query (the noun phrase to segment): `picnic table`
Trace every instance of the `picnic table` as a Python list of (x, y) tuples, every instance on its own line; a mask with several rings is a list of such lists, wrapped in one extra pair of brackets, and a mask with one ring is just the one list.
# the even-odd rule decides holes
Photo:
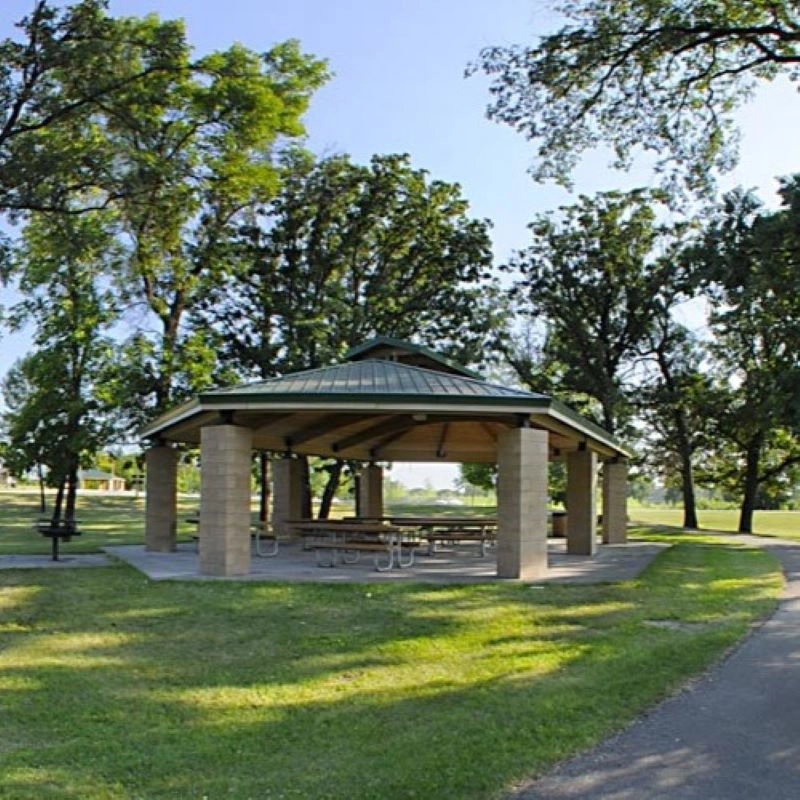
[(496, 543), (497, 517), (459, 516), (398, 516), (390, 515), (377, 517), (347, 517), (353, 521), (362, 521), (385, 522), (395, 526), (416, 531), (418, 538), (428, 542), (428, 555), (436, 555), (436, 543), (458, 543), (464, 541), (474, 541), (480, 544), (480, 555), (485, 557), (489, 545)]
[(44, 517), (36, 521), (35, 528), (38, 533), (51, 539), (51, 556), (53, 561), (59, 561), (59, 544), (61, 540), (66, 542), (70, 541), (72, 537), (81, 535), (77, 520), (61, 520), (54, 523), (52, 519)]
[[(268, 526), (258, 525), (251, 525), (251, 538), (254, 542), (256, 555), (260, 557), (271, 557), (276, 556), (278, 552), (279, 544), (277, 537)], [(199, 513), (185, 518), (185, 522), (199, 526), (200, 520)], [(199, 535), (195, 533), (192, 537), (195, 544), (195, 548), (199, 549)], [(270, 543), (269, 549), (262, 549), (262, 543), (266, 541)]]
[(471, 541), (478, 542), (480, 546), (479, 552), (481, 556), (485, 556), (490, 545), (496, 543), (497, 529), (497, 517), (464, 516), (460, 517), (448, 516), (427, 517), (423, 516), (415, 517), (411, 516), (397, 517), (393, 516), (388, 518), (391, 524), (402, 526), (415, 526), (419, 533), (420, 538), (428, 542), (430, 555), (435, 555), (437, 543), (456, 543), (464, 541)]
[[(419, 543), (415, 536), (409, 536), (409, 531), (401, 527), (374, 520), (328, 519), (289, 519), (287, 526), (304, 537), (308, 549), (316, 551), (318, 567), (334, 567), (337, 563), (356, 564), (362, 552), (373, 553), (375, 569), (382, 572), (397, 568), (411, 567), (414, 562), (414, 551)], [(408, 553), (404, 561), (403, 551)], [(385, 561), (380, 560), (385, 556)]]

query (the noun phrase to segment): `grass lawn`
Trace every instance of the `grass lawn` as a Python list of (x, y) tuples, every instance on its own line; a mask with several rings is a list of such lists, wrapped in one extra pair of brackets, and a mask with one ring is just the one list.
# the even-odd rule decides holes
[[(754, 534), (773, 536), (796, 540), (800, 540), (800, 511), (758, 511), (754, 515)], [(646, 508), (631, 506), (629, 510), (629, 516), (632, 521), (650, 525), (669, 525), (678, 527), (682, 526), (683, 510), (678, 508)], [(739, 510), (700, 510), (697, 517), (700, 525), (703, 529), (735, 532), (738, 526)]]
[[(144, 499), (140, 497), (81, 492), (78, 497), (77, 514), (81, 535), (62, 546), (63, 553), (97, 552), (105, 545), (140, 544), (144, 541)], [(51, 540), (40, 535), (33, 529), (39, 516), (39, 496), (37, 492), (0, 491), (0, 555), (20, 553), (29, 554), (50, 553)], [(465, 514), (487, 515), (496, 514), (496, 507), (471, 505), (459, 506), (418, 505), (408, 506), (399, 505), (391, 508), (391, 513), (415, 515), (461, 516)], [(199, 497), (179, 497), (178, 504), (178, 538), (187, 538), (196, 533), (196, 525), (186, 522), (186, 517), (197, 513)], [(346, 506), (336, 506), (332, 516), (341, 516), (354, 513), (354, 508)], [(48, 495), (48, 509), (52, 500), (52, 495)]]
[(214, 582), (150, 582), (127, 566), (78, 570), (0, 571), (0, 798), (348, 798), (487, 798), (499, 796), (513, 784), (611, 732), (712, 661), (772, 609), (783, 582), (776, 561), (765, 552), (702, 536), (666, 536), (675, 546), (660, 555), (638, 580), (614, 585), (532, 587), (516, 584), (446, 586), (381, 584), (345, 585)]
[[(129, 496), (80, 493), (78, 497), (76, 517), (82, 534), (61, 546), (64, 553), (98, 552), (102, 546), (117, 544), (141, 544), (144, 540), (144, 498)], [(34, 528), (39, 516), (39, 494), (34, 492), (5, 491), (0, 493), (0, 555), (19, 553), (30, 554), (49, 553), (51, 548), (50, 539), (39, 534)], [(187, 537), (196, 532), (196, 526), (185, 522), (185, 517), (196, 511), (199, 503), (197, 498), (180, 498), (178, 512), (179, 525), (178, 537)], [(48, 498), (48, 511), (52, 500), (51, 494)]]

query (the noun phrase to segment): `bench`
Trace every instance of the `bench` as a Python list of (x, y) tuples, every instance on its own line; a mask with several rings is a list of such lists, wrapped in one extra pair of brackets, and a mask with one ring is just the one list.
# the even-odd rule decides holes
[(455, 543), (466, 541), (474, 541), (480, 543), (480, 555), (484, 557), (487, 553), (487, 546), (492, 543), (496, 542), (496, 532), (493, 530), (468, 530), (426, 531), (420, 532), (420, 538), (428, 542), (429, 547), (428, 551), (429, 555), (434, 555), (436, 551), (436, 542), (444, 543), (446, 542)]
[[(382, 572), (391, 570), (395, 565), (400, 568), (413, 566), (415, 549), (419, 543), (411, 541), (397, 541), (392, 537), (384, 541), (351, 540), (337, 541), (318, 541), (311, 544), (310, 548), (316, 552), (317, 558), (317, 565), (321, 567), (335, 567), (337, 556), (340, 552), (342, 563), (349, 564), (357, 563), (362, 552), (374, 553), (374, 564), (377, 571)], [(320, 556), (320, 551), (328, 551), (331, 555), (325, 562)], [(387, 554), (387, 559), (385, 563), (381, 563), (380, 556), (383, 552)], [(408, 558), (404, 561), (402, 555), (403, 549), (409, 552)], [(348, 553), (355, 554), (355, 557), (347, 558)]]
[(52, 545), (51, 552), (53, 561), (59, 561), (59, 544), (62, 539), (65, 542), (70, 541), (72, 537), (81, 535), (81, 531), (77, 528), (77, 521), (63, 521), (54, 525), (51, 519), (43, 518), (36, 521), (35, 528), (40, 535), (50, 538)]
[[(255, 552), (258, 557), (275, 557), (278, 553), (279, 545), (279, 541), (276, 535), (272, 533), (259, 533), (260, 529), (254, 526), (251, 533), (251, 539), (255, 545)], [(199, 534), (195, 534), (191, 537), (194, 542), (195, 550), (199, 552)], [(272, 543), (271, 547), (267, 550), (262, 551), (261, 547), (261, 543), (266, 541)]]

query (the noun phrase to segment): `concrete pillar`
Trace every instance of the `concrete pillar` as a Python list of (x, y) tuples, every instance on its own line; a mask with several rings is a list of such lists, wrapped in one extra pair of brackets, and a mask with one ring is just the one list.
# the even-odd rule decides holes
[(382, 517), (384, 512), (383, 503), (383, 468), (377, 465), (371, 464), (361, 470), (359, 485), (359, 511), (361, 517)]
[(603, 518), (603, 542), (607, 544), (619, 544), (627, 542), (627, 461), (621, 460), (613, 462), (605, 462), (603, 466), (603, 506), (602, 510)]
[(201, 499), (199, 537), (200, 572), (204, 575), (223, 576), (247, 575), (250, 570), (251, 541), (250, 537), (251, 457), (252, 433), (250, 429), (233, 425), (212, 425), (201, 428)]
[(568, 452), (567, 459), (567, 490), (566, 494), (567, 518), (567, 553), (577, 555), (592, 555), (596, 552), (597, 540), (596, 478), (597, 466), (596, 453), (587, 450)]
[(498, 520), (497, 573), (500, 577), (530, 580), (542, 576), (547, 570), (548, 437), (547, 431), (530, 428), (514, 428), (498, 436)]
[(177, 465), (178, 455), (176, 450), (169, 446), (157, 445), (148, 449), (145, 454), (146, 476), (145, 547), (148, 552), (173, 552), (176, 547), (177, 506)]
[(276, 535), (283, 537), (291, 535), (285, 520), (302, 518), (302, 465), (298, 459), (288, 458), (280, 458), (272, 462), (273, 485), (272, 496), (272, 528)]

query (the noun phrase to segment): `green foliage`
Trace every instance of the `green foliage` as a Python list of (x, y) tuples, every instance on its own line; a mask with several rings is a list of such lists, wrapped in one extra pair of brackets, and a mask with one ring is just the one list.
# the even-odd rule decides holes
[(696, 529), (695, 468), (698, 455), (709, 448), (708, 404), (711, 398), (711, 378), (701, 366), (705, 351), (691, 332), (673, 319), (669, 309), (663, 308), (650, 334), (646, 349), (648, 371), (646, 378), (637, 390), (635, 400), (644, 428), (642, 439), (645, 443), (643, 460), (662, 480), (669, 490), (677, 486), (682, 496), (685, 510), (684, 527)]
[(22, 472), (36, 465), (46, 466), (49, 484), (63, 486), (66, 480), (71, 484), (68, 505), (74, 505), (74, 489), (78, 467), (88, 462), (111, 434), (110, 410), (103, 379), (110, 369), (112, 350), (107, 334), (117, 315), (112, 295), (102, 288), (101, 277), (114, 271), (119, 254), (113, 240), (113, 217), (98, 212), (79, 215), (38, 215), (25, 227), (15, 268), (23, 298), (10, 310), (9, 323), (13, 331), (29, 323), (34, 326), (34, 350), (12, 369), (3, 388), (9, 411), (3, 417), (6, 439), (3, 454), (15, 471)]
[(304, 132), (299, 117), (305, 110), (311, 93), (327, 78), (324, 63), (303, 55), (295, 42), (286, 42), (261, 56), (238, 45), (190, 63), (187, 49), (177, 54), (171, 71), (154, 80), (139, 82), (114, 96), (105, 130), (113, 150), (121, 220), (130, 245), (126, 269), (120, 274), (120, 290), (131, 302), (144, 304), (156, 323), (157, 331), (142, 348), (142, 341), (125, 350), (123, 395), (131, 378), (137, 391), (128, 404), (134, 422), (164, 410), (218, 379), (216, 351), (205, 337), (188, 323), (188, 315), (213, 288), (226, 285), (230, 276), (227, 242), (237, 228), (279, 188), (279, 172), (272, 153), (281, 142)]
[(618, 167), (628, 167), (635, 151), (643, 150), (654, 155), (657, 170), (671, 174), (679, 171), (689, 189), (707, 189), (715, 171), (732, 168), (736, 158), (733, 112), (751, 96), (758, 83), (783, 75), (796, 82), (800, 60), (799, 18), (796, 0), (719, 0), (715, 3), (702, 0), (563, 0), (558, 7), (568, 21), (558, 32), (544, 36), (534, 45), (485, 47), (472, 71), (481, 69), (493, 78), (489, 117), (504, 122), (536, 142), (538, 159), (532, 170), (536, 179), (556, 179), (565, 184), (583, 152), (604, 143), (612, 146)]
[[(11, 212), (33, 210), (74, 210), (77, 196), (88, 206), (103, 205), (113, 194), (106, 183), (114, 157), (102, 130), (109, 106), (121, 92), (129, 92), (146, 82), (157, 82), (175, 69), (175, 57), (186, 53), (182, 23), (162, 22), (153, 16), (142, 19), (114, 19), (107, 14), (107, 0), (81, 0), (65, 7), (43, 0), (36, 0), (30, 13), (18, 24), (19, 33), (0, 42), (0, 210)], [(101, 191), (97, 196), (86, 191), (93, 187)]]
[(657, 223), (656, 208), (659, 196), (640, 190), (628, 193), (610, 192), (591, 198), (582, 196), (577, 204), (560, 208), (560, 215), (542, 214), (531, 224), (532, 246), (518, 254), (505, 269), (520, 276), (512, 289), (519, 313), (539, 327), (544, 339), (539, 370), (536, 360), (503, 339), (498, 344), (522, 381), (534, 391), (546, 391), (553, 385), (570, 394), (571, 401), (610, 432), (623, 433), (631, 411), (625, 388), (630, 363), (639, 356), (657, 317), (688, 289), (685, 275), (664, 255), (664, 250), (673, 247), (681, 230)]
[(460, 477), (460, 482), (463, 484), (473, 486), (488, 492), (496, 491), (497, 474), (497, 466), (494, 464), (480, 463), (463, 463), (459, 465)]
[(701, 244), (686, 253), (687, 261), (704, 279), (711, 308), (710, 323), (714, 338), (710, 348), (716, 377), (713, 400), (708, 407), (716, 447), (711, 464), (713, 477), (721, 484), (737, 488), (742, 494), (741, 530), (750, 530), (759, 491), (765, 496), (776, 492), (790, 470), (800, 464), (800, 346), (800, 199), (800, 181), (797, 177), (783, 181), (781, 193), (784, 206), (776, 212), (763, 212), (754, 196), (737, 191), (727, 195), (715, 218), (708, 224)]
[(218, 346), (245, 375), (263, 377), (325, 365), (340, 359), (346, 350), (378, 334), (428, 343), (465, 364), (479, 359), (494, 318), (487, 296), (491, 253), (487, 221), (471, 219), (459, 186), (430, 179), (424, 170), (414, 169), (406, 155), (375, 156), (368, 166), (354, 164), (344, 155), (317, 161), (296, 153), (288, 160), (283, 188), (256, 225), (243, 229), (232, 251), (240, 267), (233, 279), (207, 296), (202, 318), (219, 333)]

